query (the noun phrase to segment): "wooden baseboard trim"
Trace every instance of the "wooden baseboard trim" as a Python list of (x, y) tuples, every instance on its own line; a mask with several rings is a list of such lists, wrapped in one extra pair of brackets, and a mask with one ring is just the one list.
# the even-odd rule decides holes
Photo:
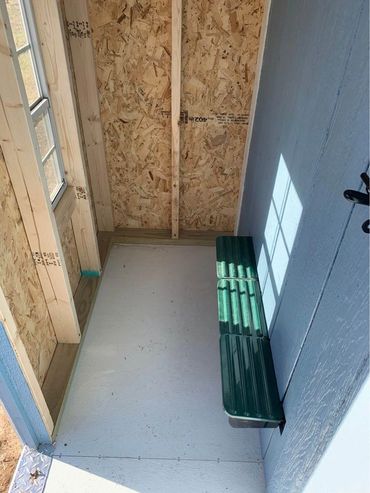
[(232, 235), (232, 232), (208, 231), (187, 231), (181, 230), (178, 239), (173, 239), (171, 236), (171, 230), (169, 229), (152, 230), (144, 229), (117, 229), (113, 232), (99, 232), (99, 240), (112, 244), (151, 244), (174, 245), (205, 246), (214, 246), (217, 237), (223, 235)]
[[(56, 425), (65, 400), (66, 395), (77, 360), (81, 344), (72, 344), (58, 343), (52, 359), (44, 382), (42, 387), (42, 391), (55, 426)], [(80, 281), (74, 296), (74, 301), (82, 337), (83, 338), (92, 309), (93, 308), (101, 278), (81, 277)], [(103, 238), (98, 238), (100, 256), (102, 268), (104, 267), (109, 251), (111, 243)]]

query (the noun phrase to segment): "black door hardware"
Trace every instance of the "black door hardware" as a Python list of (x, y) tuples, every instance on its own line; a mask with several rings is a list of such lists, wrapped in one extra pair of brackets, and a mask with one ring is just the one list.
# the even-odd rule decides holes
[[(362, 204), (360, 205), (370, 206), (370, 179), (367, 173), (362, 173), (360, 176), (366, 188), (366, 193), (358, 192), (360, 191), (352, 190), (348, 189), (344, 191), (344, 197), (348, 200), (356, 204)], [(362, 230), (366, 233), (370, 234), (370, 218), (362, 224)]]

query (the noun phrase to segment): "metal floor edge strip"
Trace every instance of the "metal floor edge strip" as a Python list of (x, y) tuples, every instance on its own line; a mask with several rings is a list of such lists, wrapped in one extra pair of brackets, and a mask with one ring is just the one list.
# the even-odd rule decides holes
[(9, 489), (9, 493), (43, 493), (46, 483), (52, 461), (52, 458), (26, 446), (24, 446)]

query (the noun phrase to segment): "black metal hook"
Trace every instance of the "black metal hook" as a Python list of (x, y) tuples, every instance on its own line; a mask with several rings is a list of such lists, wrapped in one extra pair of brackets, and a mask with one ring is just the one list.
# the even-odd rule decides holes
[(362, 229), (365, 233), (370, 234), (370, 219), (366, 220), (362, 225)]
[(353, 190), (348, 189), (344, 191), (344, 197), (348, 200), (357, 204), (365, 205), (369, 206), (370, 204), (370, 198), (369, 194), (367, 194)]
[[(354, 190), (349, 189), (345, 190), (343, 194), (346, 199), (356, 204), (364, 205), (366, 206), (370, 206), (370, 179), (367, 173), (361, 173), (361, 178), (364, 184), (366, 189), (366, 193), (364, 193)], [(370, 219), (362, 223), (362, 229), (365, 233), (370, 234)]]

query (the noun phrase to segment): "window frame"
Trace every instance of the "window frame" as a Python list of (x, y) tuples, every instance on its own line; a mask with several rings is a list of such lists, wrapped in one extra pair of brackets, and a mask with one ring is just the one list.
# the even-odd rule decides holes
[[(55, 209), (67, 187), (67, 183), (57, 129), (53, 112), (50, 101), (50, 97), (40, 47), (32, 6), (30, 0), (17, 0), (20, 7), (23, 18), (23, 24), (28, 39), (26, 44), (17, 49), (15, 42), (14, 35), (10, 21), (6, 2), (3, 3), (4, 8), (5, 18), (9, 26), (10, 38), (9, 43), (14, 54), (13, 59), (16, 69), (16, 73), (24, 106), (29, 113), (30, 117), (29, 122), (33, 122), (29, 126), (35, 152), (37, 160), (45, 178), (47, 194), (53, 211)], [(19, 54), (29, 51), (32, 60), (36, 83), (38, 88), (39, 96), (32, 104), (29, 103), (25, 85), (19, 61)], [(35, 124), (41, 114), (50, 122), (50, 131), (53, 141), (46, 155), (42, 156), (36, 132)], [(57, 165), (55, 168), (60, 185), (55, 194), (50, 194), (45, 173), (44, 166), (48, 159), (55, 151), (57, 161)], [(48, 127), (48, 121), (44, 122)]]

